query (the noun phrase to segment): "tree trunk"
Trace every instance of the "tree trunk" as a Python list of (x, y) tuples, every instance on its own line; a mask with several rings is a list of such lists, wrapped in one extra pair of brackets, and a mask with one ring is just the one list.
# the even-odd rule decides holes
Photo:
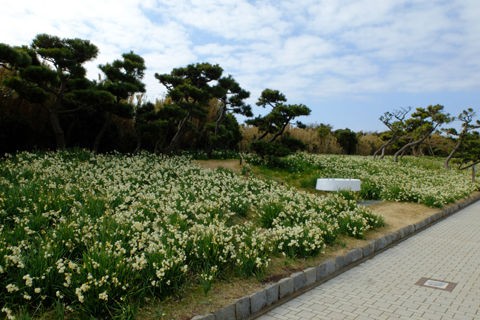
[(140, 134), (137, 131), (136, 142), (136, 147), (134, 151), (135, 154), (139, 153), (141, 149), (142, 141)]
[(398, 140), (399, 137), (397, 135), (393, 135), (391, 139), (390, 139), (386, 142), (380, 146), (380, 148), (375, 151), (373, 155), (374, 159), (376, 158), (379, 152), (381, 152), (380, 160), (381, 159), (383, 159), (385, 155), (385, 151), (387, 147), (391, 145)]
[(380, 156), (380, 159), (384, 159), (385, 156), (385, 152), (386, 148), (383, 148)]
[(161, 139), (159, 139), (155, 142), (154, 149), (154, 154), (159, 154), (160, 152)]
[(70, 121), (70, 122), (67, 129), (65, 133), (65, 140), (67, 141), (71, 141), (72, 139), (72, 134), (74, 131), (75, 127), (77, 124), (77, 119), (72, 120), (74, 121)]
[(177, 147), (178, 143), (179, 140), (184, 127), (187, 121), (190, 116), (190, 113), (188, 113), (180, 122), (177, 127), (177, 130), (171, 141), (169, 145), (165, 151), (167, 152), (171, 152), (172, 151)]
[(48, 108), (50, 122), (54, 133), (56, 142), (56, 146), (58, 150), (63, 150), (66, 148), (65, 135), (63, 130), (60, 124), (60, 122), (58, 114), (56, 110)]
[(457, 143), (453, 149), (447, 157), (444, 163), (445, 170), (446, 169), (450, 169), (450, 168), (449, 164), (455, 153), (459, 148), (461, 144), (461, 142), (460, 137), (457, 142)]
[(259, 141), (263, 139), (264, 137), (265, 139), (265, 137), (268, 133), (268, 131), (265, 131), (261, 136), (256, 139), (256, 141)]
[(100, 130), (96, 136), (94, 140), (93, 148), (93, 152), (96, 153), (97, 153), (104, 135), (109, 127), (112, 121), (112, 116), (110, 112), (105, 112), (104, 115), (105, 119), (103, 124)]
[(431, 156), (435, 156), (432, 146), (430, 141), (429, 140), (428, 149)]
[(288, 121), (286, 121), (280, 130), (276, 132), (274, 136), (269, 140), (269, 142), (273, 142), (280, 136), (281, 136), (289, 123), (291, 119), (289, 117)]
[(374, 151), (373, 156), (374, 160), (375, 158), (376, 160), (378, 153), (383, 152), (383, 151), (385, 147), (386, 143), (382, 144), (376, 151)]
[(381, 159), (385, 158), (384, 157), (386, 147), (387, 147), (393, 143), (393, 139), (391, 139), (389, 140), (383, 144), (375, 151), (373, 155), (374, 159), (377, 157), (379, 152), (381, 152), (380, 160)]
[(455, 153), (459, 148), (461, 145), (464, 138), (468, 132), (468, 126), (465, 126), (460, 134), (459, 134), (457, 142), (454, 148), (450, 153), (446, 159), (444, 165), (446, 169), (449, 169), (449, 163)]
[(408, 143), (398, 150), (394, 155), (394, 161), (397, 162), (398, 162), (398, 158), (401, 154), (403, 155), (405, 151), (409, 148), (411, 148), (420, 144), (428, 138), (434, 130), (430, 130), (428, 134), (426, 134), (421, 138), (412, 142)]
[(226, 107), (222, 107), (220, 111), (219, 109), (219, 114), (216, 120), (215, 125), (215, 129), (214, 133), (215, 137), (217, 136), (219, 127), (225, 116), (226, 112)]

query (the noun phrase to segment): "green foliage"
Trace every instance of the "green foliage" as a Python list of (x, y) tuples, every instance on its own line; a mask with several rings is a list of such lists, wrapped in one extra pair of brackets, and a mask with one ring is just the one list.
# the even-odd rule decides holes
[(282, 157), (287, 155), (291, 153), (292, 151), (288, 149), (288, 147), (280, 143), (273, 143), (260, 140), (261, 141), (256, 141), (252, 142), (251, 146), (250, 146), (253, 151), (263, 158), (269, 158)]
[(27, 82), (23, 80), (19, 77), (11, 77), (4, 82), (10, 88), (14, 90), (23, 98), (30, 102), (35, 103), (43, 103), (47, 101), (49, 97), (46, 91), (41, 88)]
[[(236, 113), (248, 116), (252, 114), (250, 108), (243, 100), (249, 97), (249, 93), (240, 87), (238, 83), (230, 76), (222, 77), (223, 70), (220, 66), (207, 63), (198, 63), (179, 68), (174, 68), (170, 74), (155, 74), (155, 76), (168, 90), (167, 100), (163, 109), (169, 114), (168, 121), (170, 135), (166, 140), (165, 151), (174, 151), (180, 148), (189, 149), (203, 149), (209, 152), (214, 149), (218, 149), (224, 146), (236, 145), (240, 139), (240, 133), (235, 119), (228, 113)], [(210, 116), (212, 109), (217, 115), (215, 119)]]
[(293, 153), (298, 151), (302, 151), (306, 149), (306, 145), (300, 140), (293, 137), (289, 135), (283, 135), (281, 139), (280, 138), (280, 143), (287, 148), (288, 148), (289, 151)]
[(111, 123), (113, 115), (123, 118), (132, 118), (134, 114), (134, 107), (132, 103), (126, 102), (136, 93), (145, 93), (145, 84), (141, 81), (144, 75), (145, 66), (143, 58), (131, 51), (122, 55), (123, 60), (115, 60), (111, 63), (98, 66), (104, 73), (106, 78), (100, 82), (97, 87), (99, 91), (108, 93), (113, 99), (107, 102), (101, 99), (95, 100), (95, 103), (89, 103), (90, 106), (94, 106), (95, 111), (98, 113), (97, 117), (103, 118), (103, 124), (96, 135), (92, 149), (97, 153), (106, 131), (109, 127)]
[[(224, 115), (228, 110), (235, 114), (239, 114), (244, 116), (249, 117), (253, 116), (250, 106), (246, 104), (244, 100), (250, 97), (250, 93), (242, 88), (240, 86), (236, 80), (230, 75), (226, 77), (222, 77), (218, 79), (218, 84), (215, 89), (216, 91), (215, 96), (219, 98), (222, 105), (222, 110), (218, 113)], [(217, 120), (222, 120), (222, 118), (218, 118)]]
[[(314, 190), (315, 185), (313, 182), (318, 178), (353, 178), (360, 179), (362, 183), (359, 195), (364, 199), (381, 199), (391, 201), (402, 201), (420, 203), (434, 207), (440, 207), (468, 196), (473, 192), (478, 189), (478, 185), (469, 181), (468, 175), (463, 172), (444, 169), (441, 161), (437, 158), (424, 157), (420, 158), (409, 157), (403, 158), (401, 162), (397, 163), (390, 157), (385, 158), (384, 161), (377, 161), (372, 158), (355, 156), (317, 155), (302, 153), (296, 153), (280, 159), (276, 163), (281, 172), (275, 172), (274, 178), (301, 187), (305, 187), (304, 182), (312, 181), (308, 189)], [(272, 170), (259, 167), (260, 172), (268, 176), (273, 176)], [(477, 136), (476, 143), (480, 141)]]
[(464, 135), (464, 137), (461, 146), (460, 146), (456, 155), (456, 162), (458, 162), (461, 169), (465, 169), (469, 168), (478, 163), (480, 163), (480, 135), (477, 131), (473, 131)]
[(82, 150), (74, 152), (44, 153), (20, 153), (3, 159), (0, 168), (0, 301), (3, 315), (37, 315), (35, 310), (51, 309), (60, 318), (134, 318), (137, 307), (147, 298), (162, 298), (174, 293), (186, 282), (197, 282), (207, 294), (217, 278), (230, 275), (251, 276), (262, 274), (272, 256), (308, 257), (319, 253), (341, 233), (358, 237), (378, 221), (353, 201), (338, 196), (322, 197), (253, 178), (247, 179), (228, 170), (206, 170), (193, 165), (187, 157), (158, 157), (148, 153), (136, 156), (112, 155), (96, 155)]
[(417, 108), (415, 112), (411, 114), (411, 117), (404, 121), (405, 131), (409, 140), (394, 154), (394, 160), (398, 162), (398, 157), (402, 155), (407, 149), (416, 147), (422, 143), (443, 125), (452, 121), (453, 119), (449, 114), (444, 112), (444, 106), (438, 104), (436, 105), (430, 105), (425, 108)]
[(106, 78), (100, 83), (100, 87), (114, 95), (117, 102), (121, 102), (122, 99), (125, 100), (136, 93), (141, 93), (145, 92), (145, 84), (140, 81), (143, 79), (145, 69), (144, 58), (132, 52), (122, 54), (123, 60), (115, 60), (111, 63), (108, 63), (104, 65), (99, 65), (100, 70), (104, 73)]
[[(206, 63), (193, 64), (186, 67), (173, 69), (170, 74), (156, 75), (169, 92), (163, 107), (150, 110), (141, 107), (141, 94), (145, 92), (145, 86), (142, 82), (145, 66), (143, 58), (133, 52), (123, 54), (122, 58), (99, 66), (105, 76), (98, 83), (85, 78), (86, 71), (82, 64), (96, 57), (98, 49), (87, 40), (75, 39), (65, 39), (45, 34), (39, 34), (33, 40), (30, 46), (19, 48), (1, 44), (0, 49), (0, 67), (3, 75), (2, 83), (8, 86), (7, 90), (12, 90), (45, 114), (53, 132), (48, 137), (54, 137), (58, 150), (70, 146), (87, 146), (95, 151), (112, 149), (122, 142), (112, 141), (120, 135), (127, 141), (137, 137), (137, 151), (144, 147), (153, 151), (172, 151), (176, 149), (204, 150), (210, 153), (216, 149), (236, 149), (241, 137), (237, 121), (231, 114), (252, 115), (250, 106), (245, 103), (245, 99), (249, 97), (249, 92), (243, 89), (230, 75), (222, 76), (223, 69), (219, 66)], [(125, 119), (134, 119), (140, 123), (129, 124)], [(137, 106), (133, 105), (134, 96), (138, 99)], [(20, 124), (28, 126), (28, 121)], [(128, 150), (128, 145), (121, 148)], [(12, 71), (5, 74), (3, 70)], [(13, 102), (9, 108), (14, 108)]]
[(444, 129), (444, 132), (450, 136), (457, 137), (457, 140), (455, 145), (449, 154), (445, 162), (445, 167), (449, 169), (449, 162), (459, 150), (458, 157), (462, 163), (462, 167), (466, 168), (467, 167), (474, 164), (479, 161), (479, 147), (477, 146), (478, 132), (473, 130), (480, 128), (480, 120), (473, 121), (476, 114), (472, 108), (464, 109), (456, 118), (462, 122), (462, 129), (460, 133), (454, 128), (450, 128)]
[[(256, 139), (259, 141), (264, 139), (267, 135), (271, 135), (268, 142), (274, 142), (277, 138), (281, 137), (285, 130), (292, 120), (300, 116), (306, 116), (310, 114), (311, 110), (306, 106), (302, 104), (285, 104), (286, 98), (282, 93), (277, 90), (265, 89), (259, 98), (256, 104), (263, 107), (269, 106), (273, 109), (266, 116), (257, 116), (256, 118), (246, 121), (246, 123), (257, 127), (262, 134)], [(298, 127), (303, 125), (299, 122), (297, 122)]]
[[(12, 47), (6, 44), (0, 44), (1, 91), (10, 94), (15, 93), (30, 103), (26, 121), (13, 117), (3, 117), (1, 127), (11, 126), (11, 130), (0, 131), (0, 139), (10, 132), (17, 132), (31, 125), (29, 118), (40, 112), (45, 115), (44, 122), (50, 122), (50, 129), (41, 137), (54, 139), (58, 150), (70, 146), (88, 147), (95, 151), (106, 151), (114, 149), (133, 150), (133, 139), (137, 140), (137, 151), (143, 148), (153, 151), (201, 150), (210, 155), (216, 150), (236, 150), (242, 137), (234, 114), (240, 114), (248, 117), (252, 116), (251, 107), (244, 102), (251, 94), (242, 88), (231, 75), (222, 76), (223, 70), (220, 66), (207, 63), (192, 64), (185, 67), (173, 69), (171, 73), (156, 76), (169, 92), (161, 108), (150, 108), (148, 104), (141, 101), (146, 88), (142, 81), (146, 67), (143, 58), (133, 52), (124, 53), (120, 59), (98, 66), (105, 76), (97, 82), (88, 80), (83, 64), (97, 57), (98, 48), (87, 40), (62, 38), (39, 33), (28, 47)], [(41, 136), (28, 133), (35, 130), (22, 130), (32, 141)], [(9, 109), (15, 109), (18, 104), (12, 99), (7, 101)], [(15, 144), (7, 150), (21, 148), (22, 144)], [(41, 147), (45, 145), (35, 140), (33, 144)], [(132, 104), (137, 97), (137, 105)], [(6, 140), (14, 140), (9, 135)], [(121, 143), (128, 144), (118, 148)], [(18, 113), (25, 112), (23, 107)], [(19, 142), (24, 137), (17, 137)]]
[(339, 129), (334, 132), (335, 136), (336, 137), (338, 142), (343, 149), (345, 154), (349, 154), (350, 155), (355, 154), (356, 149), (358, 141), (357, 138), (356, 133), (351, 130), (347, 128), (345, 129)]
[[(84, 68), (80, 65), (97, 57), (98, 48), (89, 41), (76, 38), (74, 39), (62, 39), (55, 36), (44, 34), (39, 34), (32, 40), (31, 48), (43, 59), (55, 64), (55, 69), (69, 72), (69, 77), (84, 77), (86, 72)], [(67, 74), (60, 74), (60, 81), (67, 77)]]
[(15, 48), (3, 43), (0, 43), (0, 66), (2, 66), (9, 69), (26, 67), (32, 63), (32, 59), (25, 49), (26, 48)]
[(275, 219), (279, 216), (283, 209), (283, 205), (279, 203), (277, 203), (271, 202), (273, 203), (268, 203), (264, 204), (262, 208), (260, 208), (262, 214), (259, 218), (259, 222), (262, 227), (267, 228), (271, 228), (274, 224)]
[[(231, 114), (226, 114), (223, 119), (214, 132), (209, 134), (209, 146), (214, 150), (236, 150), (240, 141), (241, 141), (242, 137), (237, 119)], [(210, 158), (213, 156), (211, 151)]]
[[(277, 157), (281, 157), (305, 148), (305, 146), (300, 140), (284, 135), (285, 130), (292, 120), (300, 116), (309, 115), (311, 110), (303, 104), (288, 105), (283, 103), (287, 101), (285, 97), (279, 90), (265, 89), (257, 101), (257, 105), (264, 107), (269, 106), (273, 108), (266, 116), (258, 116), (253, 119), (247, 120), (246, 123), (257, 127), (261, 135), (258, 137), (250, 145), (251, 150), (258, 154), (261, 158), (266, 159), (270, 162), (275, 162)], [(297, 122), (297, 126), (302, 126), (301, 122)], [(263, 139), (270, 135), (268, 140)]]
[(361, 183), (360, 197), (364, 199), (370, 199), (374, 200), (381, 199), (381, 192), (382, 190), (380, 186), (371, 181), (367, 179), (368, 180), (363, 180)]
[(57, 147), (61, 149), (66, 148), (66, 141), (60, 118), (60, 114), (74, 111), (64, 98), (69, 94), (74, 94), (79, 83), (90, 83), (85, 79), (86, 71), (82, 64), (97, 57), (98, 48), (87, 40), (75, 39), (62, 39), (58, 37), (39, 33), (33, 40), (30, 48), (8, 48), (3, 45), (0, 54), (0, 62), (15, 70), (11, 78), (4, 81), (6, 85), (14, 90), (23, 98), (33, 103), (38, 103), (48, 110), (51, 126), (55, 135)]

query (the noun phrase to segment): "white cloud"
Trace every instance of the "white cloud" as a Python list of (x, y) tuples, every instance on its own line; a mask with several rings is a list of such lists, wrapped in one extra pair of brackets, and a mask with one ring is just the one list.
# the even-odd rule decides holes
[(280, 51), (276, 54), (277, 64), (281, 66), (292, 66), (310, 64), (323, 58), (328, 56), (334, 52), (336, 46), (320, 37), (309, 35), (299, 35), (286, 38)]
[(231, 1), (213, 0), (196, 0), (182, 1), (158, 0), (156, 3), (156, 8), (150, 7), (162, 16), (179, 21), (186, 25), (210, 34), (231, 40), (250, 40), (265, 39), (282, 36), (288, 29), (290, 24), (286, 21), (283, 21), (281, 11), (266, 1), (261, 1), (251, 2), (244, 0)]
[(480, 3), (476, 0), (381, 0), (301, 0), (297, 1), (251, 0), (222, 1), (218, 0), (140, 0), (25, 1), (2, 3), (7, 10), (0, 11), (0, 30), (9, 30), (0, 34), (0, 41), (15, 45), (28, 44), (37, 33), (47, 33), (65, 37), (76, 37), (88, 39), (99, 47), (100, 53), (98, 59), (88, 64), (89, 75), (96, 78), (98, 72), (96, 66), (119, 58), (122, 53), (132, 50), (144, 57), (148, 69), (145, 78), (149, 98), (154, 99), (165, 91), (153, 76), (155, 72), (166, 73), (175, 67), (202, 61), (221, 64), (227, 74), (232, 74), (244, 88), (252, 92), (253, 101), (265, 87), (283, 90), (288, 98), (298, 102), (302, 99), (390, 92), (480, 91)]

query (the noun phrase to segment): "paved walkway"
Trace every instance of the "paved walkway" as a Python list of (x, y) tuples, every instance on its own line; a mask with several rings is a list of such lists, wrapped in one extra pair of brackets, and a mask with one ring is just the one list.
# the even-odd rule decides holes
[[(410, 238), (302, 295), (272, 310), (258, 319), (263, 320), (308, 319), (473, 319), (480, 319), (480, 201)], [(418, 285), (425, 284), (426, 278), (443, 281), (439, 283), (429, 281), (427, 285), (440, 287), (444, 289)]]

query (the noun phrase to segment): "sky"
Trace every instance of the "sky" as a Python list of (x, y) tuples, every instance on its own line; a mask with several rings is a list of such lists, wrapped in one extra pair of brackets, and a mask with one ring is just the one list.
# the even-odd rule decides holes
[(166, 90), (154, 77), (155, 73), (168, 73), (174, 68), (200, 62), (219, 64), (224, 70), (225, 75), (231, 74), (242, 87), (251, 93), (250, 103), (255, 115), (265, 113), (255, 103), (264, 88), (280, 90), (292, 104), (303, 103), (312, 110), (311, 115), (300, 120), (308, 124), (328, 123), (336, 129), (349, 128), (355, 131), (382, 131), (386, 129), (378, 119), (384, 112), (407, 107), (423, 107), (436, 104), (444, 105), (447, 112), (457, 116), (464, 108), (472, 107), (480, 114), (480, 0), (257, 0), (62, 0), (0, 0), (0, 42), (12, 45), (28, 45), (39, 32), (66, 38), (88, 39), (100, 49), (97, 59), (86, 64), (89, 78), (96, 79), (100, 72), (97, 66), (121, 58), (122, 53), (132, 51), (144, 57), (147, 69), (144, 81), (147, 86), (147, 99), (152, 101), (165, 95)]

